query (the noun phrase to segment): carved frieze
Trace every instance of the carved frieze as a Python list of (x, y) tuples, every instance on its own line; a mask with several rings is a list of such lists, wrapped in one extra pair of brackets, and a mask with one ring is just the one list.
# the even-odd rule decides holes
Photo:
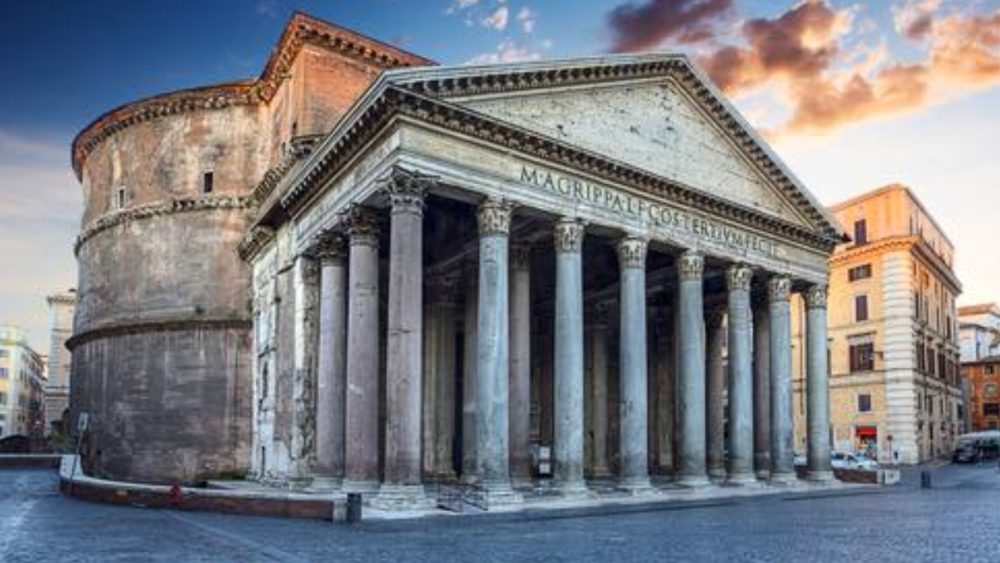
[(579, 253), (582, 249), (582, 245), (585, 233), (585, 226), (583, 222), (577, 219), (564, 217), (558, 220), (554, 228), (554, 242), (556, 251), (562, 253)]
[(617, 252), (621, 268), (645, 268), (648, 246), (648, 241), (638, 237), (628, 236), (619, 240), (617, 244)]

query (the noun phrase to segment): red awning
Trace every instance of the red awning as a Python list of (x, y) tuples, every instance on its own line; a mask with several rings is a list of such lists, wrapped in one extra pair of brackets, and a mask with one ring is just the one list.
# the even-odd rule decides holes
[(861, 426), (856, 428), (856, 436), (861, 437), (877, 437), (877, 427), (873, 426)]

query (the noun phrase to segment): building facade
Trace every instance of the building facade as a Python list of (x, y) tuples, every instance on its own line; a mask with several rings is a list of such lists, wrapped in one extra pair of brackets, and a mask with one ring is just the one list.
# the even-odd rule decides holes
[(45, 392), (45, 417), (48, 423), (47, 433), (57, 430), (62, 431), (61, 424), (69, 404), (70, 377), (71, 371), (71, 355), (66, 346), (67, 340), (72, 336), (76, 294), (75, 289), (51, 295), (46, 298), (49, 309), (49, 350), (47, 358), (47, 380)]
[(30, 347), (22, 330), (15, 326), (0, 326), (0, 437), (10, 435), (41, 436), (44, 432), (45, 421), (44, 414), (44, 390), (45, 384), (44, 363), (42, 357)]
[(989, 356), (962, 363), (962, 374), (965, 385), (969, 417), (969, 424), (968, 431), (973, 432), (1000, 429), (1000, 356)]
[[(73, 409), (97, 413), (97, 429), (89, 436), (88, 464), (106, 473), (160, 480), (205, 475), (207, 463), (222, 452), (257, 480), (295, 487), (373, 491), (387, 507), (419, 501), (427, 481), (460, 479), (483, 488), (491, 499), (509, 500), (533, 474), (532, 451), (552, 447), (555, 484), (567, 496), (586, 492), (587, 478), (614, 475), (627, 490), (645, 489), (655, 473), (688, 485), (794, 479), (790, 298), (801, 293), (807, 301), (808, 460), (812, 478), (830, 479), (826, 333), (827, 260), (843, 235), (834, 221), (705, 77), (683, 56), (662, 54), (448, 68), (300, 14), (292, 18), (261, 78), (239, 98), (186, 91), (187, 101), (156, 110), (130, 105), (82, 133), (76, 144), (91, 220), (80, 241), (81, 283), (73, 347)], [(206, 291), (245, 299), (232, 313), (247, 330), (228, 372), (193, 361), (210, 342), (180, 340), (205, 308), (190, 297)], [(203, 215), (186, 191), (205, 190), (206, 154), (240, 158), (229, 196), (238, 203), (238, 222), (204, 224), (204, 237), (182, 236), (186, 221)], [(132, 250), (158, 256), (147, 273), (109, 268)], [(163, 372), (163, 348), (135, 340), (149, 334), (186, 345), (166, 354), (167, 366), (189, 365), (187, 373)], [(173, 143), (151, 160), (129, 136), (154, 134)], [(113, 170), (131, 160), (138, 178), (140, 202)], [(246, 152), (215, 151), (212, 124)], [(155, 309), (148, 298), (155, 297), (190, 309)], [(212, 381), (225, 385), (225, 395), (214, 395), (197, 386)], [(225, 272), (203, 271), (207, 255), (226, 266)], [(125, 380), (130, 393), (105, 389), (109, 379)], [(217, 162), (212, 194), (225, 184)], [(177, 432), (168, 435), (159, 428), (164, 414)], [(181, 464), (165, 447), (188, 451)], [(136, 447), (165, 459), (157, 466)], [(253, 112), (260, 120), (225, 116)], [(198, 385), (178, 388), (172, 377)]]
[(962, 363), (978, 361), (987, 358), (1000, 355), (1000, 310), (995, 303), (988, 303), (958, 307), (961, 359)]
[[(854, 239), (838, 247), (830, 263), (829, 335), (830, 339), (832, 441), (835, 448), (847, 451), (868, 451), (883, 462), (918, 463), (950, 453), (954, 438), (963, 431), (963, 403), (959, 374), (958, 322), (955, 301), (962, 289), (953, 269), (954, 250), (950, 241), (910, 189), (892, 184), (831, 207), (831, 211)], [(803, 341), (797, 334), (794, 349), (796, 374), (804, 373)], [(805, 399), (796, 395), (796, 415), (804, 422)], [(801, 421), (797, 441), (800, 447), (805, 433)], [(798, 307), (800, 323), (804, 308)]]

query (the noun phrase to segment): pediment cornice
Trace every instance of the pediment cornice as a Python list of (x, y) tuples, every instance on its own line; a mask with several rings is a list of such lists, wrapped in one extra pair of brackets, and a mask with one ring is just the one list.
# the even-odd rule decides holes
[(841, 234), (833, 225), (816, 231), (648, 172), (639, 168), (482, 114), (449, 101), (398, 85), (382, 83), (380, 88), (321, 144), (296, 176), (290, 179), (288, 189), (275, 204), (263, 210), (261, 221), (268, 222), (291, 216), (321, 188), (338, 171), (349, 162), (397, 116), (421, 121), (463, 135), (472, 137), (549, 162), (560, 164), (633, 189), (658, 196), (672, 202), (724, 218), (828, 252), (841, 240)]

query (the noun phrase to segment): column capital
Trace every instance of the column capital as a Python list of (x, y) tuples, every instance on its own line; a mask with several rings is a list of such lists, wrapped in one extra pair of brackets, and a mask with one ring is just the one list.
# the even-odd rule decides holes
[(825, 285), (816, 284), (809, 287), (805, 293), (805, 300), (808, 309), (825, 309), (827, 306), (827, 286)]
[(618, 240), (616, 247), (620, 265), (621, 268), (645, 268), (648, 246), (648, 241), (644, 238), (633, 236), (626, 236)]
[(342, 262), (347, 255), (347, 248), (345, 239), (340, 233), (326, 233), (318, 237), (312, 249), (312, 254), (320, 261), (321, 265), (327, 265)]
[(752, 269), (748, 266), (744, 264), (736, 264), (731, 266), (727, 269), (726, 276), (727, 287), (729, 291), (749, 291), (751, 282), (753, 275)]
[(575, 218), (561, 217), (556, 223), (554, 229), (554, 239), (556, 252), (573, 253), (579, 253), (582, 249), (582, 245), (585, 229), (583, 222)]
[(379, 227), (377, 214), (370, 208), (356, 204), (352, 204), (342, 215), (342, 223), (349, 238), (350, 245), (364, 245), (378, 247), (378, 241)]
[(513, 206), (509, 203), (494, 199), (487, 199), (479, 204), (477, 211), (477, 223), (480, 236), (486, 236), (497, 235), (508, 236), (510, 229), (512, 210)]
[(789, 301), (791, 290), (791, 281), (789, 277), (781, 275), (775, 275), (768, 279), (767, 283), (769, 302)]
[(511, 270), (526, 270), (530, 268), (531, 246), (526, 243), (516, 243), (509, 246)]
[(387, 177), (382, 180), (381, 190), (389, 199), (393, 213), (422, 213), (424, 198), (429, 188), (437, 181), (436, 177), (426, 175), (400, 167), (394, 166)]
[(679, 276), (681, 280), (701, 280), (704, 269), (704, 256), (699, 252), (692, 250), (687, 250), (679, 257), (677, 261)]

